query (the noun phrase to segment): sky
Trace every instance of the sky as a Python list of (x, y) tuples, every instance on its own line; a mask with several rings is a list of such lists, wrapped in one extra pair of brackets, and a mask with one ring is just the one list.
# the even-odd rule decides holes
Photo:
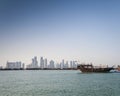
[(31, 58), (37, 55), (39, 61), (41, 56), (49, 59), (50, 60), (52, 59), (59, 62), (63, 59), (68, 60), (76, 60), (80, 62), (88, 63), (92, 62), (95, 65), (103, 64), (112, 66), (113, 65), (120, 65), (120, 8), (120, 0), (0, 0), (0, 65), (5, 66), (7, 61), (23, 61), (26, 65), (31, 63)]

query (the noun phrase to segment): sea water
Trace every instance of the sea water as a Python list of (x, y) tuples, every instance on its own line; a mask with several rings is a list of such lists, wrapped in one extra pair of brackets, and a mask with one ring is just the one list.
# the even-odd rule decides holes
[(19, 71), (0, 71), (0, 96), (120, 96), (120, 73), (89, 73), (85, 74), (79, 72), (81, 71), (78, 70), (23, 70)]

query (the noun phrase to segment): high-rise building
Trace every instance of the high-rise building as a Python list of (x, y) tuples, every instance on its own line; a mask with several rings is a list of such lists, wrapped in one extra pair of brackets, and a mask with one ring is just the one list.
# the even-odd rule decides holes
[(37, 69), (38, 67), (38, 63), (36, 55), (34, 58), (34, 64)]
[(60, 64), (62, 70), (64, 67), (64, 58)]
[(47, 58), (45, 58), (44, 63), (44, 68), (47, 68)]
[(68, 62), (67, 60), (64, 66), (64, 68), (68, 68), (69, 67)]
[(49, 66), (49, 68), (56, 68), (54, 66), (54, 62), (55, 61), (51, 60)]
[(73, 68), (77, 68), (77, 66), (76, 61), (73, 61)]
[(44, 66), (44, 60), (42, 56), (40, 59), (40, 68), (42, 68), (43, 70)]
[(31, 68), (38, 68), (38, 63), (36, 55), (34, 58), (32, 58)]
[[(36, 55), (33, 59), (32, 57), (32, 63), (26, 66), (26, 68), (38, 68), (38, 63)], [(23, 66), (24, 68), (24, 63)]]
[(7, 62), (6, 67), (8, 69), (21, 69), (22, 68), (22, 64), (19, 60), (19, 62)]
[(74, 62), (70, 61), (70, 68), (73, 68), (73, 63)]

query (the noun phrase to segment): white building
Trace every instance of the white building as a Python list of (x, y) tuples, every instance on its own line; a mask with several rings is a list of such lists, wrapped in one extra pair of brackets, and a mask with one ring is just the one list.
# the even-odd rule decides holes
[(73, 61), (73, 68), (77, 68), (77, 64), (76, 61)]
[(64, 58), (60, 64), (61, 69), (65, 68), (64, 67)]
[(43, 70), (44, 66), (44, 60), (42, 56), (40, 59), (40, 68), (42, 68)]
[[(38, 68), (38, 63), (36, 55), (33, 59), (32, 57), (32, 63), (28, 65), (27, 64), (27, 68)], [(24, 65), (23, 64), (23, 66), (24, 66)]]
[(45, 59), (44, 62), (44, 68), (47, 68), (47, 59)]
[(32, 62), (31, 67), (34, 68), (38, 68), (38, 63), (36, 55), (32, 60)]
[(49, 66), (49, 68), (55, 68), (54, 63), (53, 59), (52, 61), (51, 59)]
[(70, 61), (70, 68), (73, 68), (73, 63), (74, 62)]
[(68, 62), (67, 60), (65, 64), (64, 63), (64, 68), (68, 68), (69, 67)]
[(22, 67), (22, 63), (20, 62), (7, 62), (6, 67), (8, 69), (21, 69)]

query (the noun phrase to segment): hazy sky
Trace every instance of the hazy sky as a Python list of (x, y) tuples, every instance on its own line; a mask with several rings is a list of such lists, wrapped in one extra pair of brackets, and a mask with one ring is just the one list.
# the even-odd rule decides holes
[(59, 61), (63, 59), (68, 60), (78, 60), (81, 62), (87, 62), (85, 63), (93, 62), (94, 65), (105, 64), (111, 65), (118, 64), (120, 65), (120, 0), (0, 0), (0, 65), (6, 65), (6, 61), (21, 61), (27, 64), (31, 63), (31, 58), (34, 56), (38, 56), (38, 61), (41, 55), (49, 59), (52, 59), (56, 61)]

